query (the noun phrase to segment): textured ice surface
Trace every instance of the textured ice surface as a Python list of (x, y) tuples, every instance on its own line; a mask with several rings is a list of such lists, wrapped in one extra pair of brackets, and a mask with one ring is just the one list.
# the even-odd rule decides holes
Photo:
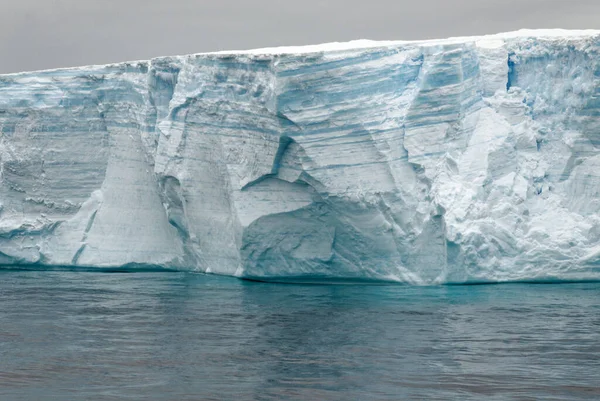
[(391, 280), (418, 284), (539, 280), (600, 280), (600, 31), (522, 31), (502, 35), (416, 42), (355, 42), (315, 46), (179, 56), (137, 62), (0, 76), (0, 263), (51, 266), (116, 267), (146, 265), (197, 270), (260, 279), (293, 280)]

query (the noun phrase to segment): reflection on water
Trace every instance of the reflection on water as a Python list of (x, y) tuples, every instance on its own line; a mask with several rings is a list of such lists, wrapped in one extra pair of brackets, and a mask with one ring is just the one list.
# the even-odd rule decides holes
[(182, 273), (138, 273), (132, 274), (0, 271), (0, 400), (67, 399), (232, 400), (392, 400), (401, 399), (522, 400), (600, 399), (600, 284), (471, 286), (453, 287), (279, 285), (244, 282), (233, 279)]

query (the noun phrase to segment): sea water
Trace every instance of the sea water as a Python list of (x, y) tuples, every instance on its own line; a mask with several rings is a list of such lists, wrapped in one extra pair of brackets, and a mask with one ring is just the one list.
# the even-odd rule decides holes
[(229, 278), (177, 272), (115, 273), (0, 270), (0, 400), (347, 400), (600, 400), (600, 283), (561, 284), (529, 284), (420, 287), (400, 285), (316, 285), (255, 283)]

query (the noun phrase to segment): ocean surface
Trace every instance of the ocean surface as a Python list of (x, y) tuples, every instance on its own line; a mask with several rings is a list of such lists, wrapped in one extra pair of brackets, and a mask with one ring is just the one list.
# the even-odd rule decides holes
[(600, 400), (600, 284), (526, 284), (426, 287), (395, 285), (312, 285), (255, 283), (229, 278), (177, 272), (111, 273), (0, 270), (0, 400), (425, 400)]

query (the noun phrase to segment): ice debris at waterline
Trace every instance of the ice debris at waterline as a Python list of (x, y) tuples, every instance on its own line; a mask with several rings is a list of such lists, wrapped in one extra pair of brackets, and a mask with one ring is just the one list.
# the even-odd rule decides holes
[(16, 74), (0, 76), (0, 263), (6, 265), (72, 266), (91, 267), (148, 266), (188, 269), (259, 279), (286, 280), (388, 280), (419, 284), (537, 280), (592, 280), (600, 278), (600, 31), (550, 30), (417, 42), (360, 42), (167, 57), (146, 61)]

